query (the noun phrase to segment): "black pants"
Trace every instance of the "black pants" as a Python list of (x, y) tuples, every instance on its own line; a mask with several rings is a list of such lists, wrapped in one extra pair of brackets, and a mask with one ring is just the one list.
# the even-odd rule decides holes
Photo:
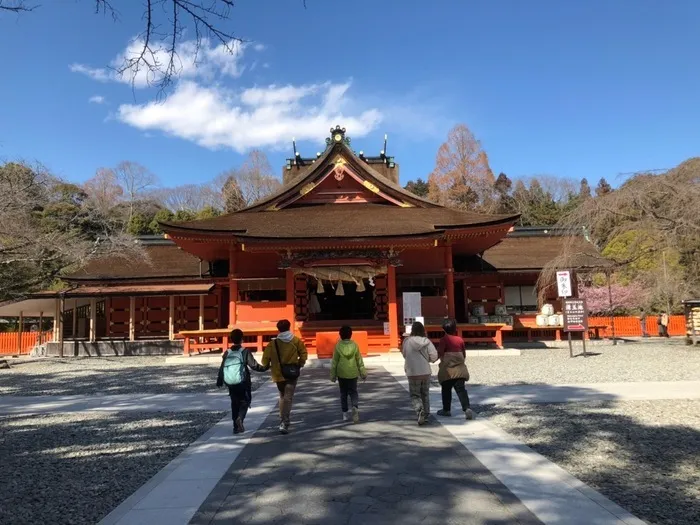
[(470, 406), (468, 394), (465, 388), (465, 379), (452, 379), (444, 381), (441, 385), (442, 393), (443, 410), (447, 411), (451, 411), (452, 393), (452, 388), (456, 392), (461, 404), (462, 410), (467, 410)]
[(348, 397), (349, 395), (353, 407), (358, 408), (359, 398), (357, 387), (357, 378), (352, 379), (338, 378), (338, 382), (340, 391), (341, 405), (342, 412), (346, 412), (349, 410), (348, 405)]
[(228, 386), (231, 402), (232, 418), (234, 422), (240, 417), (241, 422), (245, 419), (250, 403), (248, 388), (244, 382), (238, 385)]

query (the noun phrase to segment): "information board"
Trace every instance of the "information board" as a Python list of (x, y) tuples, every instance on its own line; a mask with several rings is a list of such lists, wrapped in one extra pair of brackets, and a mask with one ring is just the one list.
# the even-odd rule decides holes
[(418, 292), (407, 292), (403, 294), (403, 313), (404, 325), (410, 326), (418, 318), (422, 316), (421, 299), (421, 294)]
[(560, 297), (567, 298), (572, 296), (571, 272), (567, 270), (565, 271), (557, 271), (556, 275), (557, 281), (558, 296)]
[(588, 313), (585, 299), (573, 298), (563, 300), (563, 314), (564, 332), (583, 332), (588, 330)]

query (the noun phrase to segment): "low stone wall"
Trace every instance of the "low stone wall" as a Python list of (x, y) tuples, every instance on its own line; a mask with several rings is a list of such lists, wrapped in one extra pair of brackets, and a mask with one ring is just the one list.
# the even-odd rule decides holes
[[(63, 346), (63, 357), (98, 357), (121, 356), (179, 355), (183, 354), (183, 341), (154, 340), (152, 341), (101, 341), (92, 343), (85, 341), (64, 341)], [(61, 343), (50, 342), (45, 344), (45, 356), (61, 356)]]

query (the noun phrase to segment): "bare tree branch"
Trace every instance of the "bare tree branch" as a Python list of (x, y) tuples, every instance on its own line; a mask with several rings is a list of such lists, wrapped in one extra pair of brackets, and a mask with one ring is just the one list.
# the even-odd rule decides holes
[(15, 13), (30, 12), (36, 9), (39, 5), (29, 5), (23, 0), (0, 0), (0, 11), (14, 12)]

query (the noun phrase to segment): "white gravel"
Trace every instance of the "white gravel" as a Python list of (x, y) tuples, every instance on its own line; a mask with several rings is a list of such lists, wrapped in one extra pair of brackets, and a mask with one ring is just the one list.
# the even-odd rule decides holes
[(92, 524), (98, 521), (124, 500), (225, 415), (221, 412), (143, 414), (125, 413), (90, 413), (0, 417), (0, 464), (2, 468), (2, 481), (0, 485), (0, 524)]
[[(568, 349), (523, 350), (521, 356), (503, 357), (474, 357), (468, 356), (467, 361), (471, 376), (470, 384), (514, 384), (523, 383), (572, 384), (614, 382), (663, 381), (685, 381), (700, 380), (700, 351), (691, 347), (679, 344), (627, 344), (621, 345), (598, 345), (588, 349), (594, 354), (587, 358), (581, 357), (570, 358)], [(581, 352), (580, 343), (576, 351)]]
[(479, 415), (502, 428), (640, 518), (650, 523), (674, 525), (697, 525), (700, 521), (700, 401), (645, 401), (631, 402), (479, 407)]
[[(203, 392), (216, 391), (217, 364), (174, 365), (165, 363), (165, 357), (114, 357), (110, 358), (72, 358), (68, 359), (46, 358), (10, 360), (11, 368), (0, 370), (0, 395), (26, 396), (43, 395), (120, 394), (158, 394)], [(269, 373), (263, 374), (251, 372), (254, 390), (269, 378)]]

